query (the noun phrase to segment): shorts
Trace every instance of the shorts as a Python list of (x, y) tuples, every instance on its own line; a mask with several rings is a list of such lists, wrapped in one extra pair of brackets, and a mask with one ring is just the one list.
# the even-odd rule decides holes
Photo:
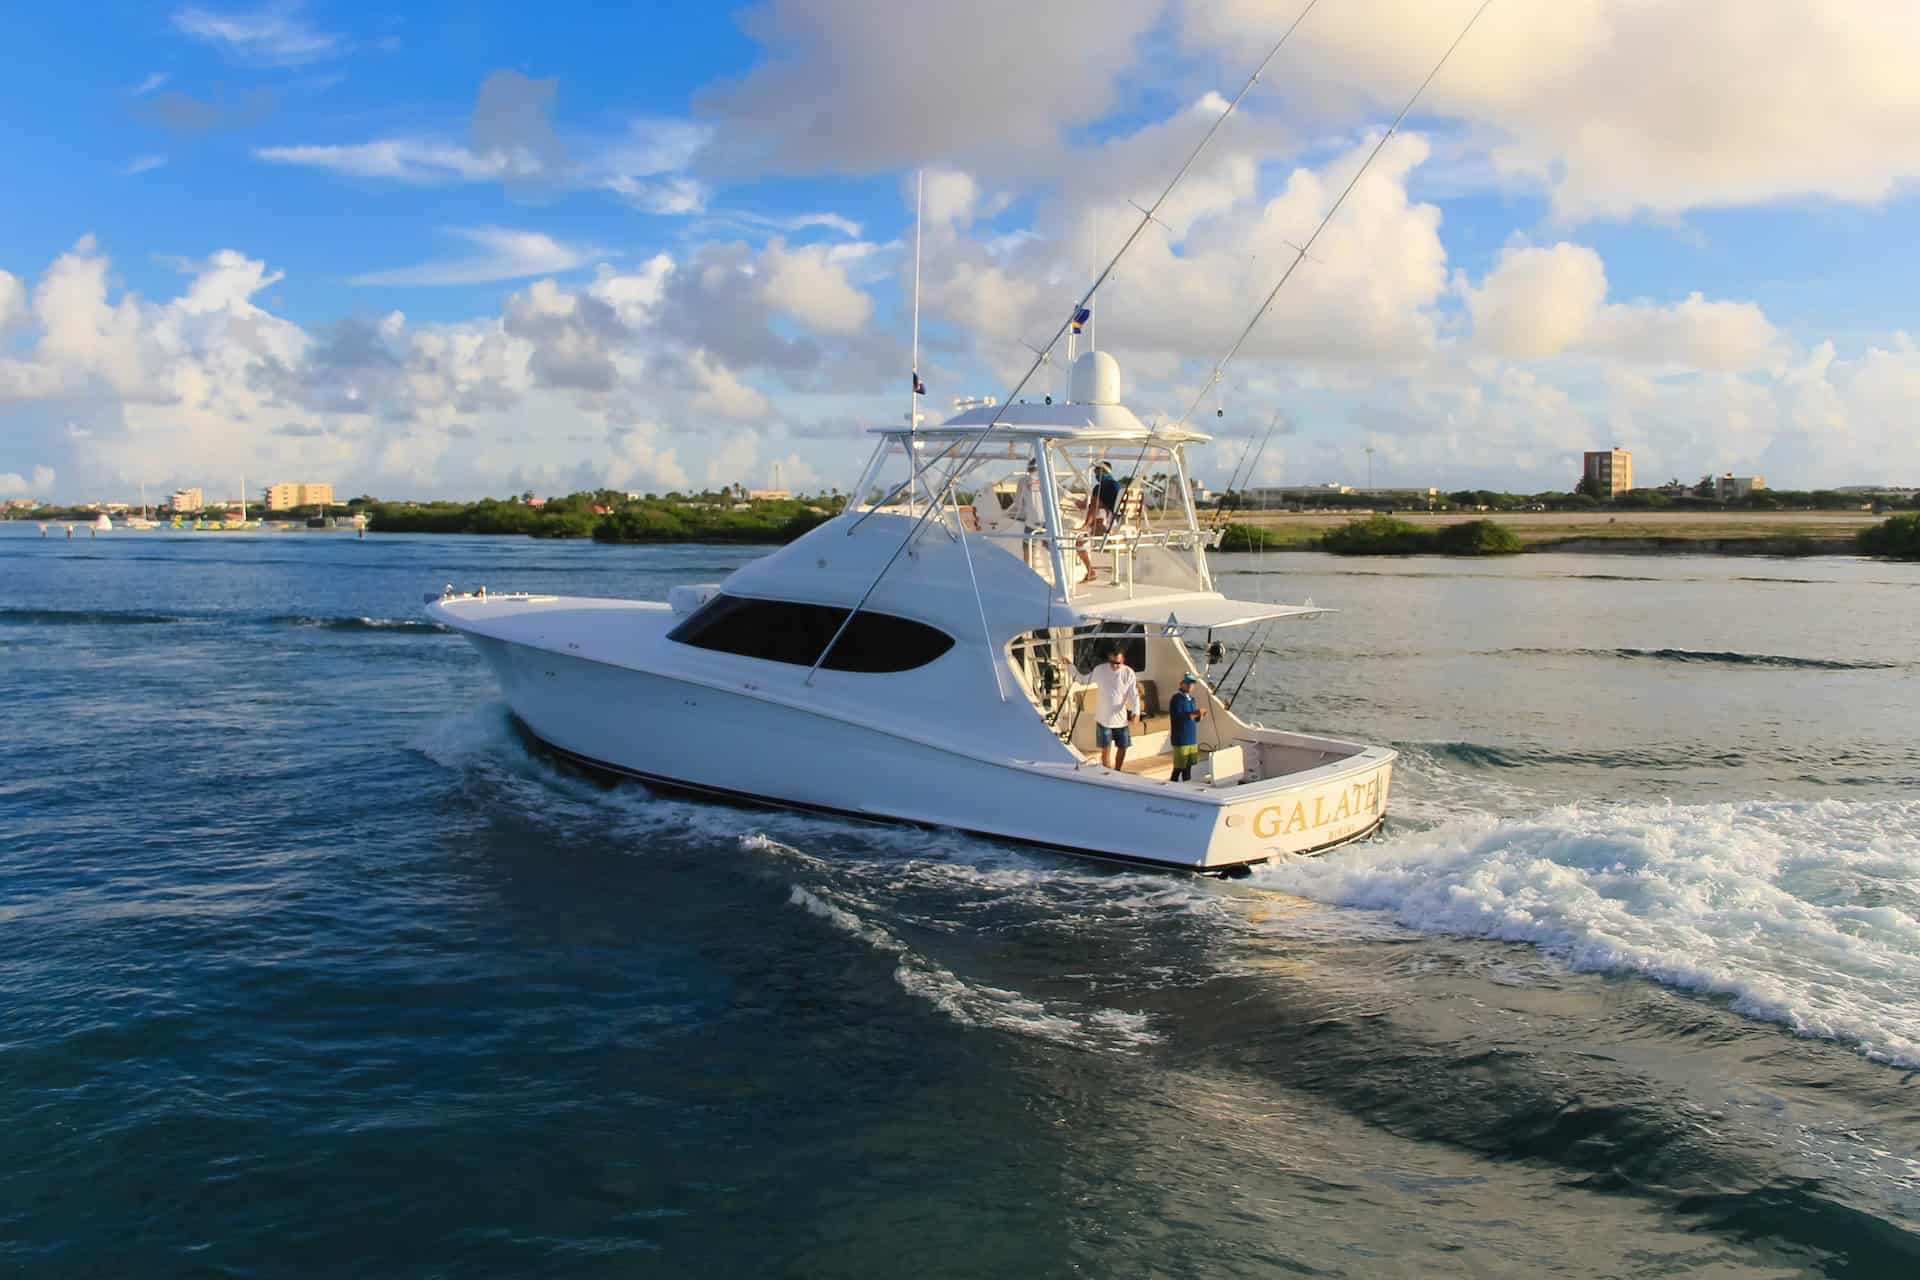
[(1180, 770), (1191, 769), (1197, 763), (1199, 751), (1197, 744), (1176, 746), (1172, 747), (1172, 767)]
[(1110, 745), (1123, 749), (1131, 748), (1130, 727), (1125, 725), (1115, 728), (1099, 724), (1096, 728), (1096, 743), (1102, 749), (1107, 749)]

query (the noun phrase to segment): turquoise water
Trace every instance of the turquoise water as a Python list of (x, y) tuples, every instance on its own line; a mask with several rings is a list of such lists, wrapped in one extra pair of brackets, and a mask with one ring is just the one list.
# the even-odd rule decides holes
[(471, 649), (421, 618), (419, 599), (442, 585), (662, 598), (672, 582), (714, 580), (755, 552), (379, 536), (125, 533), (42, 541), (31, 526), (0, 526), (0, 1100), (0, 1269), (20, 1275), (1640, 1275), (1915, 1275), (1920, 1263), (1920, 654), (1920, 568), (1861, 562), (1531, 556), (1501, 563), (1221, 557), (1230, 592), (1327, 603), (1341, 613), (1273, 633), (1240, 705), (1266, 720), (1401, 746), (1392, 831), (1379, 843), (1228, 884), (1132, 873), (964, 836), (700, 804), (582, 778), (528, 749)]

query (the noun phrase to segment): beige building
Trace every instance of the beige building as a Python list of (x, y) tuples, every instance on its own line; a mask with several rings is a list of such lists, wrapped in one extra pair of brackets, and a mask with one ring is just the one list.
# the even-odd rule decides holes
[(1717, 497), (1722, 501), (1750, 496), (1754, 491), (1763, 491), (1768, 487), (1764, 476), (1736, 476), (1729, 472), (1718, 478), (1716, 482)]
[(204, 508), (205, 502), (202, 487), (191, 487), (174, 491), (169, 504), (172, 510), (178, 512), (197, 512)]
[(1589, 451), (1584, 454), (1583, 479), (1591, 479), (1595, 481), (1601, 494), (1609, 499), (1633, 489), (1631, 452), (1617, 448), (1605, 451)]
[(268, 506), (270, 510), (290, 510), (298, 507), (331, 505), (334, 501), (331, 483), (302, 483), (280, 482), (270, 486), (268, 492)]

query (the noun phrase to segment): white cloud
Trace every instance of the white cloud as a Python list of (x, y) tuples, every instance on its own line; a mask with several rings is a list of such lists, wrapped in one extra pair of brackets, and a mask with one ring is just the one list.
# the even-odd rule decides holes
[(777, 474), (779, 483), (776, 487), (783, 487), (796, 493), (817, 491), (822, 476), (819, 471), (797, 453), (789, 453), (784, 457), (774, 460), (769, 464), (768, 473), (770, 482)]
[(791, 232), (820, 227), (836, 231), (852, 239), (858, 239), (862, 233), (862, 224), (837, 213), (821, 212), (779, 216), (736, 210), (715, 211), (714, 220), (720, 222), (735, 222), (754, 228)]
[(446, 228), (446, 232), (478, 247), (482, 252), (471, 256), (408, 267), (360, 274), (349, 278), (348, 283), (358, 286), (434, 286), (469, 284), (522, 278), (571, 271), (603, 255), (603, 251), (592, 247), (567, 245), (541, 233), (498, 227)]
[(669, 254), (660, 253), (649, 259), (635, 273), (622, 274), (604, 263), (597, 269), (596, 278), (588, 290), (591, 295), (612, 307), (621, 322), (631, 329), (637, 329), (646, 323), (661, 300), (667, 279), (676, 265)]
[(758, 263), (764, 282), (764, 295), (768, 304), (794, 317), (819, 333), (848, 336), (866, 325), (872, 315), (873, 299), (850, 282), (843, 264), (829, 260), (828, 250), (816, 245), (789, 249), (778, 237), (765, 246)]
[(609, 437), (609, 450), (605, 465), (606, 486), (621, 489), (682, 490), (688, 483), (687, 474), (679, 462), (674, 449), (661, 449), (658, 445), (659, 430), (654, 423), (616, 429)]
[(0, 496), (50, 496), (55, 484), (56, 474), (50, 467), (34, 466), (29, 477), (15, 472), (0, 473)]
[(221, 49), (240, 60), (255, 65), (272, 67), (300, 65), (332, 57), (346, 51), (342, 37), (317, 30), (303, 17), (301, 4), (287, 0), (249, 12), (219, 12), (197, 7), (181, 8), (170, 15), (173, 26), (183, 34)]
[(1555, 355), (1582, 343), (1590, 335), (1608, 290), (1603, 263), (1596, 252), (1586, 247), (1562, 242), (1550, 248), (1506, 249), (1480, 287), (1466, 294), (1476, 337), (1484, 348), (1505, 358), (1525, 360)]
[[(1909, 0), (1777, 0), (1758, 6), (1743, 0), (1563, 0), (1551, 5), (1493, 5), (1422, 99), (1421, 112), (1463, 121), (1479, 138), (1493, 172), (1550, 189), (1557, 212), (1570, 219), (1758, 203), (1803, 193), (1875, 202), (1920, 173), (1920, 133), (1911, 126), (1920, 110), (1920, 24)], [(1461, 28), (1479, 0), (1407, 4), (1397, 0), (1349, 0), (1315, 8), (1266, 84), (1296, 110), (1327, 120), (1396, 108)], [(1189, 0), (1181, 9), (1186, 40), (1235, 66), (1276, 36), (1297, 10), (1262, 0)]]
[(1569, 353), (1599, 354), (1649, 364), (1732, 372), (1764, 366), (1778, 359), (1779, 335), (1760, 308), (1750, 303), (1709, 301), (1696, 291), (1675, 305), (1606, 304), (1607, 282), (1601, 258), (1590, 248), (1563, 242), (1548, 248), (1508, 248), (1479, 287), (1465, 290), (1476, 342), (1482, 350), (1508, 359), (1533, 360)]
[(697, 414), (734, 420), (761, 420), (770, 412), (770, 403), (763, 393), (741, 381), (735, 373), (719, 363), (705, 349), (697, 349), (689, 353), (686, 364), (697, 388), (690, 401), (690, 408)]
[(165, 156), (154, 154), (139, 156), (127, 165), (122, 171), (123, 175), (130, 176), (153, 170), (163, 166), (168, 162)]
[(758, 440), (752, 433), (742, 431), (730, 435), (708, 461), (705, 470), (706, 485), (711, 489), (717, 489), (737, 483), (749, 488), (764, 487), (754, 470), (758, 452)]
[(143, 78), (141, 82), (128, 91), (130, 96), (137, 97), (143, 96), (157, 89), (166, 83), (170, 77), (167, 72), (154, 72)]
[(272, 163), (319, 168), (347, 176), (390, 179), (420, 185), (501, 180), (510, 175), (514, 158), (505, 154), (482, 154), (466, 146), (443, 139), (423, 137), (400, 137), (355, 144), (311, 146), (278, 146), (256, 149), (254, 157)]
[(487, 74), (476, 95), (467, 143), (439, 135), (396, 136), (349, 144), (265, 146), (254, 151), (255, 158), (269, 163), (316, 168), (346, 176), (387, 180), (426, 186), (499, 181), (515, 194), (541, 194), (560, 189), (608, 190), (635, 209), (661, 216), (684, 216), (704, 212), (712, 194), (707, 184), (685, 170), (710, 136), (706, 126), (682, 119), (634, 118), (620, 137), (593, 145), (583, 161), (574, 160), (550, 121), (558, 85), (557, 79), (533, 79), (504, 68)]
[(0, 337), (4, 337), (9, 331), (24, 321), (27, 316), (27, 297), (25, 287), (19, 278), (4, 270), (0, 270)]

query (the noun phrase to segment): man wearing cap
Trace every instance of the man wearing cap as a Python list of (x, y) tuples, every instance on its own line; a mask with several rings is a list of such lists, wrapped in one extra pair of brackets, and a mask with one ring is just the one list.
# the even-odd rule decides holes
[(1172, 755), (1171, 781), (1190, 781), (1198, 756), (1197, 733), (1198, 721), (1207, 714), (1206, 708), (1199, 708), (1192, 694), (1197, 682), (1196, 677), (1188, 673), (1179, 681), (1179, 691), (1169, 700), (1170, 736)]

